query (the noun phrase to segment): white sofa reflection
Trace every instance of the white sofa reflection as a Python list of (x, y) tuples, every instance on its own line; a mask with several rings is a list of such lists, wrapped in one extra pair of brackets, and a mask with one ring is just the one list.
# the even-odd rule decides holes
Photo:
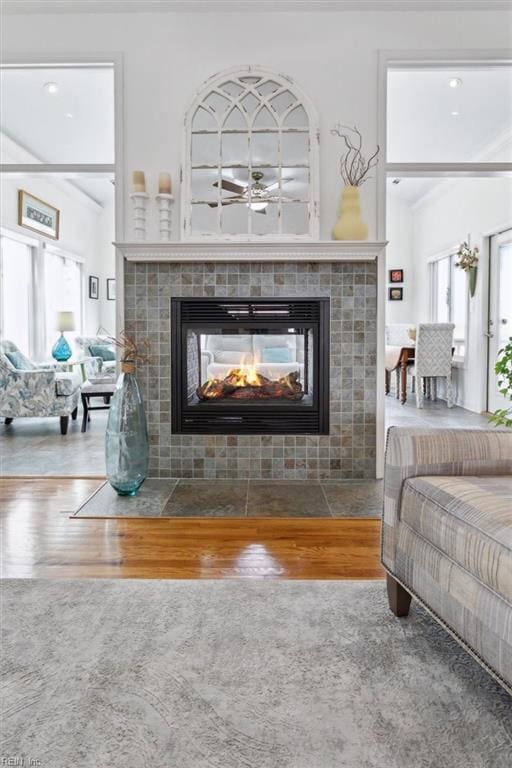
[(273, 334), (235, 335), (214, 334), (201, 336), (201, 382), (211, 379), (223, 379), (232, 369), (242, 367), (254, 367), (255, 371), (268, 379), (276, 380), (292, 372), (299, 371), (300, 379), (304, 379), (304, 337), (292, 334)]

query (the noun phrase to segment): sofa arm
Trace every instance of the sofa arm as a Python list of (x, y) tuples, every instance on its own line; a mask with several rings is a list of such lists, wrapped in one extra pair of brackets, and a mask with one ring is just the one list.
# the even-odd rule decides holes
[(512, 431), (507, 429), (423, 429), (392, 427), (388, 430), (385, 463), (383, 523), (382, 528), (382, 563), (393, 571), (403, 485), (406, 479), (418, 476), (435, 475), (512, 475)]

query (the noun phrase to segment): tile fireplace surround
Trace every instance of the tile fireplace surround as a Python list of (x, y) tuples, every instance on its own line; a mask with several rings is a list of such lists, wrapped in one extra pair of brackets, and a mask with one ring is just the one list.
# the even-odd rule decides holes
[[(128, 334), (149, 339), (152, 346), (152, 361), (148, 366), (138, 366), (138, 379), (146, 406), (150, 439), (150, 476), (164, 478), (251, 478), (335, 480), (376, 477), (377, 292), (378, 258), (384, 247), (383, 243), (362, 244), (302, 243), (259, 247), (252, 244), (219, 243), (215, 245), (182, 243), (162, 244), (116, 244), (124, 259), (124, 302), (125, 328)], [(329, 297), (331, 314), (330, 332), (330, 435), (193, 435), (173, 434), (171, 428), (171, 330), (170, 298), (191, 297)]]

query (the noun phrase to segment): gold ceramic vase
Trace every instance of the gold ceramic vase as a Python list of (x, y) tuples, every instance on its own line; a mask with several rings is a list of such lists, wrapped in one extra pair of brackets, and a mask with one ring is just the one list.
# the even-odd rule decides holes
[(339, 216), (333, 228), (332, 235), (334, 240), (366, 240), (368, 237), (368, 226), (361, 220), (361, 210), (359, 188), (354, 186), (346, 186), (341, 193), (339, 208)]

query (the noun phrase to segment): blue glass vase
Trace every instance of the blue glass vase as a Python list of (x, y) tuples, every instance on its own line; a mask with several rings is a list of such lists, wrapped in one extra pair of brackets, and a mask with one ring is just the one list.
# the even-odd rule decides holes
[(145, 411), (139, 388), (134, 373), (134, 365), (124, 362), (110, 406), (106, 435), (106, 465), (107, 479), (119, 495), (135, 496), (147, 475), (149, 462), (149, 446)]
[(56, 361), (61, 362), (65, 362), (71, 357), (72, 351), (67, 341), (62, 333), (54, 345), (52, 349), (52, 355)]

